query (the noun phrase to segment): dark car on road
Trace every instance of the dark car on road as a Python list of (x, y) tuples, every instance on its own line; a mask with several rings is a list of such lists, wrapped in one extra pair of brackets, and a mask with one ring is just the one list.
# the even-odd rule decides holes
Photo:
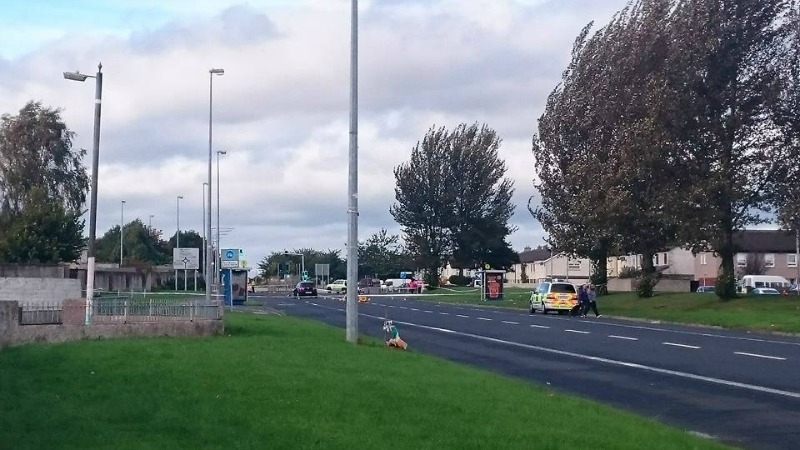
[(310, 296), (317, 297), (317, 289), (315, 283), (311, 281), (301, 281), (295, 286), (293, 292), (293, 296), (297, 297), (304, 296)]

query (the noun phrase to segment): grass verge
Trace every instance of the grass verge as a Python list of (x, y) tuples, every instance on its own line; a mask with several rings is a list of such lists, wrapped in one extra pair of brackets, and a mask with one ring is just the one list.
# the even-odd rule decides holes
[[(539, 388), (530, 384), (415, 353), (390, 350), (372, 339), (357, 347), (344, 342), (342, 330), (307, 321), (280, 316), (257, 316), (234, 313), (226, 315), (226, 336), (200, 339), (145, 339), (85, 341), (54, 345), (32, 345), (2, 350), (0, 360), (0, 448), (7, 449), (201, 449), (388, 448), (443, 449), (528, 448), (547, 449), (715, 449), (723, 445), (618, 410)], [(591, 418), (593, 431), (585, 430), (586, 418)]]

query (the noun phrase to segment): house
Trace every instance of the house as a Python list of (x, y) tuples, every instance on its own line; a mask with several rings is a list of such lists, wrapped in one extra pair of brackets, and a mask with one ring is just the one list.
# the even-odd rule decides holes
[(509, 283), (517, 284), (536, 283), (544, 279), (553, 278), (575, 280), (588, 280), (591, 268), (591, 261), (586, 258), (575, 258), (563, 253), (546, 248), (531, 249), (530, 247), (525, 247), (524, 251), (519, 254), (520, 262), (512, 267), (512, 271), (507, 272), (506, 277)]
[[(733, 242), (735, 251), (734, 262), (738, 276), (762, 274), (781, 276), (794, 283), (800, 278), (800, 269), (798, 262), (796, 235), (795, 231), (779, 230), (744, 230), (733, 234)], [(714, 284), (719, 272), (720, 258), (713, 252), (700, 252), (694, 258), (696, 278), (701, 285)]]
[[(695, 280), (695, 257), (690, 250), (678, 247), (673, 247), (665, 251), (655, 253), (652, 258), (654, 267), (661, 272), (661, 274), (669, 278)], [(627, 268), (637, 269), (641, 268), (642, 255), (637, 254), (635, 255), (626, 255), (609, 259), (608, 268), (608, 277), (619, 277), (620, 272)]]

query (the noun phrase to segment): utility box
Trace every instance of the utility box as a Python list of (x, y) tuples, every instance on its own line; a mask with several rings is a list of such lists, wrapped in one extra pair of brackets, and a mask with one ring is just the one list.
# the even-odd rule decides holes
[(247, 264), (243, 249), (222, 249), (220, 253), (220, 266), (219, 279), (225, 304), (230, 306), (243, 304), (247, 301), (248, 295), (248, 273), (250, 269)]

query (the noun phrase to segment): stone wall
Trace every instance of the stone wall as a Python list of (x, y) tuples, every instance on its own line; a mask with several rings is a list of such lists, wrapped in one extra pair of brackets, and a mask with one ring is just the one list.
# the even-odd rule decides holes
[(36, 303), (50, 303), (48, 304), (60, 303), (66, 299), (82, 298), (81, 285), (80, 280), (65, 278), (36, 278), (4, 277), (0, 279), (0, 301), (12, 301)]
[(37, 278), (65, 278), (68, 276), (69, 268), (62, 265), (28, 265), (6, 264), (0, 264), (0, 277), (14, 277)]
[(19, 325), (19, 304), (14, 301), (0, 301), (0, 348), (37, 342), (63, 342), (84, 339), (90, 339), (156, 336), (203, 336), (220, 335), (224, 333), (224, 325), (221, 319), (182, 320), (136, 323), (104, 323), (85, 325), (85, 300), (67, 300), (63, 301), (62, 325)]
[[(691, 292), (691, 280), (665, 279), (661, 279), (653, 289), (657, 292)], [(632, 292), (635, 280), (630, 278), (608, 278), (608, 288), (609, 292)]]

